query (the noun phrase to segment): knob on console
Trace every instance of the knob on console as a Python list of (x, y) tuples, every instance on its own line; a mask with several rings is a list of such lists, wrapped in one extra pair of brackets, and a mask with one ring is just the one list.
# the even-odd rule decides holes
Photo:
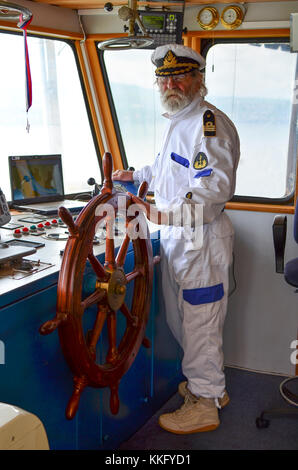
[(91, 186), (95, 186), (94, 187), (92, 194), (92, 197), (97, 196), (95, 195), (99, 194), (101, 188), (99, 184), (97, 183), (96, 182), (94, 178), (92, 177), (91, 177), (87, 180), (87, 184)]

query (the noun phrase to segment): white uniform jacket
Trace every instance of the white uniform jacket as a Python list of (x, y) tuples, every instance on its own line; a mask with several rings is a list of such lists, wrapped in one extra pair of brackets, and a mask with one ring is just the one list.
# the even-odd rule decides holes
[[(231, 199), (235, 189), (236, 171), (240, 154), (239, 138), (235, 126), (227, 116), (215, 107), (198, 96), (190, 105), (173, 115), (165, 114), (169, 121), (164, 137), (161, 150), (152, 166), (146, 166), (140, 170), (134, 172), (134, 180), (139, 182), (146, 180), (154, 192), (156, 205), (159, 210), (165, 210), (176, 209), (184, 204), (200, 204), (203, 208), (203, 224), (212, 226), (214, 234), (221, 238), (233, 234), (233, 229), (227, 216), (222, 213), (225, 203)], [(163, 238), (171, 238), (171, 233), (175, 228), (175, 256), (174, 265), (178, 264), (175, 277), (177, 281), (194, 277), (181, 259), (191, 250), (185, 239), (178, 241), (177, 228), (173, 227), (165, 227), (162, 231)], [(211, 136), (204, 135), (203, 122), (203, 115), (210, 109), (215, 119), (215, 135)], [(213, 253), (217, 258), (221, 258), (221, 253)], [(228, 262), (224, 255), (223, 263)], [(204, 225), (204, 236), (207, 229)], [(207, 249), (205, 242), (203, 249)], [(192, 260), (195, 253), (188, 260)], [(169, 251), (168, 256), (172, 256)], [(197, 277), (197, 272), (193, 275)]]

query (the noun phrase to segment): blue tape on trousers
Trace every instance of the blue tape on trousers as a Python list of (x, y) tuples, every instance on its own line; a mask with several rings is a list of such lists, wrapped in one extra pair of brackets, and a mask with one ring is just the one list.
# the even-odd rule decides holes
[(223, 283), (221, 283), (216, 285), (208, 287), (197, 288), (193, 289), (183, 289), (183, 299), (193, 305), (198, 305), (208, 303), (212, 303), (222, 299), (224, 295)]

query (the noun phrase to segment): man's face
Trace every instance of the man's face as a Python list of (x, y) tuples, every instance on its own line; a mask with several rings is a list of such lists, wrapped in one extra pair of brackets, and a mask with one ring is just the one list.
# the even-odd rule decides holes
[(157, 81), (161, 95), (161, 102), (164, 107), (168, 112), (172, 113), (177, 112), (187, 106), (193, 99), (195, 95), (200, 89), (200, 78), (197, 76), (193, 77), (191, 73), (186, 74), (182, 74), (174, 76), (164, 77), (159, 77)]

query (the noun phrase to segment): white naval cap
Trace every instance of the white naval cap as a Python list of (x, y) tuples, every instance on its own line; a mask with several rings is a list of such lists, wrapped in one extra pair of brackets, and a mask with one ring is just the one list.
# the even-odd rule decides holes
[(205, 59), (198, 53), (189, 47), (177, 44), (168, 44), (157, 47), (151, 55), (151, 60), (153, 64), (157, 66), (155, 72), (156, 76), (166, 76), (187, 73), (197, 69), (200, 70), (205, 67)]

